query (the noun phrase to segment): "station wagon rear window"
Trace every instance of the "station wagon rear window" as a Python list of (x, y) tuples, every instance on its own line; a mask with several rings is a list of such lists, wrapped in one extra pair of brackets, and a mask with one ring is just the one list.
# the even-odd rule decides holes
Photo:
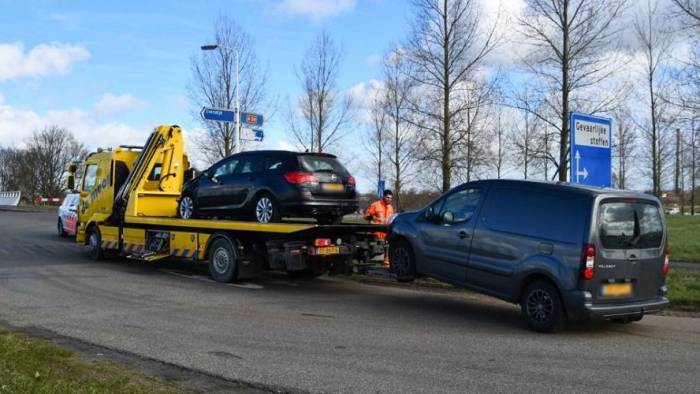
[(350, 175), (348, 172), (336, 158), (330, 156), (300, 155), (299, 158), (299, 162), (304, 170), (312, 172), (332, 172), (344, 176)]
[(656, 248), (660, 247), (663, 237), (663, 225), (658, 206), (651, 203), (613, 201), (615, 202), (603, 202), (600, 207), (598, 223), (600, 239), (604, 248), (609, 249), (635, 249)]

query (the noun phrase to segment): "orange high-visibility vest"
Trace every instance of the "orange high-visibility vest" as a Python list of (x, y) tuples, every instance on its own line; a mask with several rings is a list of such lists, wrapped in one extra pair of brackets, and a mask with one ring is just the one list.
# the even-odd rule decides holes
[[(365, 215), (365, 219), (369, 220), (374, 224), (388, 224), (389, 220), (394, 213), (393, 205), (387, 204), (382, 200), (378, 200), (371, 204), (367, 210)], [(384, 240), (386, 236), (385, 232), (376, 232), (375, 234), (379, 239)]]

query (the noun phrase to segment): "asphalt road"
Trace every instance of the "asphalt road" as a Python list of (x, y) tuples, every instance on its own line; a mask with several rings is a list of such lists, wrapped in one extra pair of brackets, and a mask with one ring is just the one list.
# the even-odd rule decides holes
[(515, 306), (466, 292), (427, 291), (363, 284), (342, 279), (326, 278), (298, 282), (281, 275), (268, 275), (254, 282), (225, 285), (209, 281), (204, 270), (187, 264), (163, 263), (157, 265), (118, 260), (96, 263), (88, 259), (80, 246), (55, 235), (53, 214), (0, 211), (0, 320), (19, 327), (40, 327), (66, 336), (228, 378), (291, 391), (332, 392), (535, 392), (653, 392), (696, 392), (700, 386), (700, 319), (649, 315), (640, 322), (622, 326), (608, 323), (588, 324), (553, 335), (536, 334), (526, 329)]

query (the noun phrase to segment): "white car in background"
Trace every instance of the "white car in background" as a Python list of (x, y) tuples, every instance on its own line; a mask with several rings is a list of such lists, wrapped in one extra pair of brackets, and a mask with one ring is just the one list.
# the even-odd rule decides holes
[(79, 199), (79, 193), (71, 193), (66, 195), (62, 203), (58, 209), (58, 218), (57, 225), (58, 235), (62, 237), (69, 236), (75, 236), (77, 227), (77, 207)]

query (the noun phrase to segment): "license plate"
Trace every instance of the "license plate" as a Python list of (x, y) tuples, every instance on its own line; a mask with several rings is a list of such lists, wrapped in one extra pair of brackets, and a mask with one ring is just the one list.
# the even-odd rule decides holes
[(329, 247), (321, 247), (317, 248), (317, 255), (329, 255), (340, 254), (340, 247), (336, 246), (333, 246)]
[(340, 192), (344, 191), (344, 185), (341, 183), (324, 183), (323, 186), (323, 190), (325, 191), (336, 192)]
[(602, 288), (602, 295), (604, 296), (617, 297), (628, 296), (632, 294), (632, 283), (613, 283), (611, 284), (604, 284)]

